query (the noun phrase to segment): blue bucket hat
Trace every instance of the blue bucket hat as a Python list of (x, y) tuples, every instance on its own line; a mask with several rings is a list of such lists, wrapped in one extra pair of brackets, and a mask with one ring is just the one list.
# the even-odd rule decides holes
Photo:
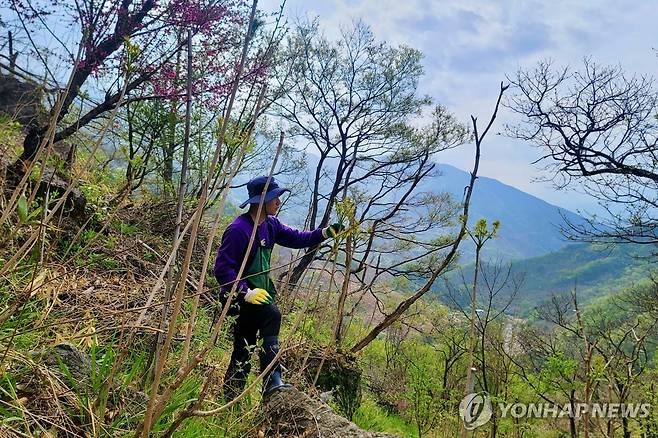
[[(240, 205), (240, 208), (243, 208), (249, 204), (258, 204), (261, 199), (261, 195), (269, 177), (265, 176), (260, 176), (250, 180), (247, 184), (249, 199)], [(286, 192), (290, 192), (290, 189), (279, 187), (273, 176), (270, 180), (267, 190), (264, 197), (263, 204), (281, 195)]]

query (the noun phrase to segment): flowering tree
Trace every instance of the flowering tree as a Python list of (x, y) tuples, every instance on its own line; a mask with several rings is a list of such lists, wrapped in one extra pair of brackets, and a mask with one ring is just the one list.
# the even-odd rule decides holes
[[(44, 75), (59, 90), (57, 104), (52, 104), (47, 121), (34, 121), (27, 128), (21, 161), (30, 161), (36, 158), (40, 147), (50, 132), (53, 142), (64, 140), (92, 121), (121, 104), (122, 90), (126, 96), (124, 103), (157, 97), (183, 99), (184, 72), (175, 71), (176, 59), (185, 45), (182, 37), (184, 29), (191, 28), (199, 50), (203, 50), (207, 56), (196, 58), (201, 72), (209, 73), (195, 82), (195, 92), (209, 103), (216, 103), (235, 78), (231, 77), (234, 69), (233, 55), (239, 45), (239, 25), (245, 22), (246, 6), (240, 0), (173, 0), (165, 3), (154, 0), (89, 1), (75, 2), (64, 0), (25, 2), (18, 0), (1, 0), (8, 6), (2, 20), (14, 27), (26, 47), (22, 52), (29, 54), (29, 61), (38, 60)], [(262, 66), (252, 62), (252, 69), (246, 75), (257, 76)], [(79, 36), (73, 44), (57, 36), (64, 34)], [(68, 77), (64, 87), (62, 77)]]

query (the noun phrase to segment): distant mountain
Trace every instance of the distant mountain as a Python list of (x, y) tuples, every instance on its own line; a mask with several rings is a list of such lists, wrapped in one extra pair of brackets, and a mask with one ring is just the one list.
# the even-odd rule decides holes
[[(496, 220), (501, 220), (500, 237), (486, 244), (483, 252), (485, 256), (507, 259), (520, 259), (542, 255), (555, 251), (569, 244), (560, 231), (560, 227), (566, 227), (565, 219), (574, 224), (581, 225), (587, 224), (584, 218), (572, 212), (553, 205), (513, 187), (491, 178), (479, 176), (473, 194), (468, 222), (473, 223), (483, 217), (490, 223)], [(461, 199), (465, 188), (470, 178), (468, 173), (446, 164), (439, 164), (440, 177), (424, 182), (421, 190), (441, 190), (449, 192), (457, 199)], [(472, 252), (471, 245), (465, 245), (463, 251), (468, 254)]]
[[(565, 247), (555, 252), (538, 257), (511, 262), (511, 278), (524, 278), (510, 310), (521, 315), (526, 315), (536, 306), (544, 302), (552, 295), (567, 293), (575, 289), (581, 303), (586, 304), (594, 299), (623, 290), (647, 279), (652, 269), (656, 268), (655, 261), (649, 257), (655, 248), (650, 245), (627, 244), (612, 246), (606, 246), (587, 244), (573, 244)], [(466, 284), (471, 284), (474, 265), (470, 264), (462, 268)], [(446, 294), (446, 289), (443, 284), (437, 283), (434, 289), (449, 304)], [(449, 281), (462, 283), (461, 276), (454, 272), (448, 275)], [(459, 297), (463, 305), (468, 301), (467, 294), (461, 293)], [(487, 293), (482, 276), (480, 292)]]

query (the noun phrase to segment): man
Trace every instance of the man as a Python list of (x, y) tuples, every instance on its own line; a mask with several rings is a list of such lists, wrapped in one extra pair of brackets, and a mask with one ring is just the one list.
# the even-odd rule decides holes
[[(274, 303), (276, 289), (269, 275), (272, 250), (275, 244), (298, 249), (317, 245), (327, 238), (336, 236), (344, 228), (339, 223), (312, 231), (299, 231), (283, 224), (275, 217), (282, 202), (278, 198), (290, 189), (279, 187), (273, 177), (267, 185), (267, 177), (262, 176), (252, 179), (247, 185), (249, 199), (239, 207), (250, 206), (248, 212), (237, 216), (226, 229), (215, 261), (214, 274), (220, 285), (224, 302), (233, 285), (237, 281), (237, 294), (233, 301), (238, 305), (234, 334), (233, 351), (224, 381), (224, 397), (228, 401), (240, 394), (244, 388), (250, 368), (250, 352), (255, 347), (258, 337), (262, 338), (262, 348), (259, 352), (261, 372), (273, 361), (279, 349), (278, 340), (281, 321), (281, 313)], [(277, 390), (292, 387), (281, 381), (281, 366), (277, 363), (263, 380), (263, 395), (266, 396)], [(257, 230), (242, 277), (237, 277), (250, 240), (255, 223)], [(260, 215), (258, 215), (258, 207), (266, 184), (266, 190)]]

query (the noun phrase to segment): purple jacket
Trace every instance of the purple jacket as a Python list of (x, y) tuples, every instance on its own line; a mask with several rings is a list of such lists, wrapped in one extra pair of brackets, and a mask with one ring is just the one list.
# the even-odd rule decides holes
[[(216, 258), (213, 273), (223, 290), (230, 290), (242, 263), (250, 238), (254, 223), (248, 212), (236, 217), (223, 233), (222, 240)], [(268, 216), (264, 222), (258, 226), (256, 236), (249, 255), (245, 269), (249, 267), (254, 258), (259, 242), (264, 242), (264, 246), (270, 248), (277, 244), (285, 247), (298, 249), (316, 245), (324, 240), (321, 228), (311, 231), (302, 231), (294, 229), (283, 224), (275, 216)], [(237, 291), (246, 292), (248, 286), (244, 280), (239, 280)]]

